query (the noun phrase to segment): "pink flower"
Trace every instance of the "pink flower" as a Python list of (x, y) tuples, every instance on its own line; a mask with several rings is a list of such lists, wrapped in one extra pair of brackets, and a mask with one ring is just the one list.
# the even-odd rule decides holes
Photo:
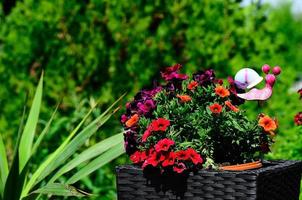
[(173, 172), (174, 171), (178, 173), (182, 173), (185, 169), (186, 171), (186, 167), (184, 163), (180, 163), (176, 164), (173, 168)]

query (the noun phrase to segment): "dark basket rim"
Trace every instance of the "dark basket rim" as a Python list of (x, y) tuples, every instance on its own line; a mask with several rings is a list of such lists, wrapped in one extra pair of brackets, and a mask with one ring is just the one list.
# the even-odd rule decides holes
[[(302, 160), (263, 160), (262, 163), (263, 163), (263, 167), (257, 169), (253, 169), (241, 171), (228, 171), (224, 170), (206, 169), (200, 169), (197, 174), (212, 173), (217, 174), (221, 173), (225, 174), (229, 173), (230, 174), (246, 174), (250, 175), (254, 174), (256, 175), (267, 172), (283, 170), (284, 168), (293, 167), (297, 167), (299, 168), (301, 173), (302, 173)], [(126, 164), (124, 165), (116, 166), (116, 173), (120, 170), (127, 169), (136, 170), (134, 171), (142, 172), (142, 170), (138, 165), (130, 164)]]

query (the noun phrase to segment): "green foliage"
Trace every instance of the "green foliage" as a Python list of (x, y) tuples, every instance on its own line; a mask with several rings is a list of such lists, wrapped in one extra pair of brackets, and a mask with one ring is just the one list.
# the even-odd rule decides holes
[[(23, 129), (23, 124), (25, 113), (24, 111), (22, 118), (14, 155), (11, 167), (8, 170), (8, 165), (6, 157), (5, 147), (3, 143), (2, 136), (0, 136), (0, 151), (1, 155), (0, 170), (0, 181), (1, 185), (0, 195), (1, 199), (6, 200), (37, 199), (42, 194), (65, 196), (84, 196), (88, 194), (70, 185), (83, 178), (83, 174), (87, 176), (112, 160), (125, 153), (122, 145), (123, 139), (121, 134), (116, 135), (109, 138), (104, 141), (89, 148), (84, 153), (88, 151), (93, 154), (79, 161), (75, 158), (72, 166), (67, 166), (71, 163), (64, 164), (92, 135), (96, 133), (103, 124), (112, 116), (115, 111), (111, 111), (121, 98), (115, 102), (103, 113), (91, 122), (84, 126), (85, 122), (96, 107), (96, 104), (94, 105), (70, 134), (56, 150), (49, 155), (45, 155), (44, 161), (40, 163), (36, 163), (37, 167), (32, 173), (29, 166), (37, 152), (35, 150), (40, 148), (41, 141), (48, 131), (54, 116), (54, 113), (42, 132), (33, 146), (34, 140), (29, 140), (24, 136), (34, 139), (35, 132), (39, 116), (42, 99), (43, 83), (43, 73), (38, 85), (27, 120)], [(61, 176), (73, 168), (77, 167), (86, 160), (87, 166), (80, 169), (76, 176), (72, 176), (66, 183), (55, 183)], [(49, 175), (56, 170), (60, 173), (50, 179)], [(107, 143), (113, 140), (116, 142), (115, 146)], [(26, 149), (29, 144), (30, 148)], [(87, 169), (88, 166), (93, 166), (91, 167)], [(30, 173), (30, 179), (28, 176)]]
[[(289, 89), (302, 73), (301, 65), (302, 61), (301, 40), (302, 42), (301, 18), (296, 19), (291, 15), (289, 5), (274, 9), (266, 5), (242, 7), (237, 0), (196, 0), (166, 1), (156, 0), (152, 1), (96, 0), (79, 1), (75, 0), (38, 0), (23, 0), (18, 2), (9, 15), (4, 16), (0, 8), (0, 80), (2, 87), (0, 87), (0, 131), (9, 151), (7, 160), (12, 160), (12, 150), (17, 137), (16, 132), (19, 122), (19, 112), (28, 89), (30, 99), (34, 94), (33, 89), (38, 82), (40, 73), (43, 68), (46, 73), (43, 98), (46, 102), (42, 105), (37, 130), (44, 126), (53, 106), (64, 96), (63, 102), (58, 110), (57, 117), (41, 145), (44, 150), (34, 159), (39, 160), (52, 151), (68, 136), (63, 133), (70, 132), (87, 111), (84, 106), (90, 105), (90, 96), (102, 96), (101, 103), (102, 108), (126, 91), (131, 98), (141, 87), (149, 84), (157, 75), (159, 68), (176, 63), (183, 63), (188, 73), (203, 68), (214, 68), (220, 78), (234, 73), (243, 66), (250, 66), (258, 69), (265, 63), (272, 65), (280, 65), (283, 69), (282, 75), (278, 78), (272, 99), (260, 111), (254, 103), (246, 104), (247, 114), (251, 117), (260, 112), (278, 117), (280, 128), (273, 151), (269, 158), (302, 159), (301, 130), (296, 128), (293, 122), (293, 117), (302, 107), (297, 95), (290, 93)], [(114, 199), (114, 185), (113, 166), (107, 166), (97, 172), (98, 176), (85, 180), (80, 186), (103, 195), (103, 199)], [(95, 137), (101, 139), (121, 130), (117, 120), (104, 126), (103, 133)], [(126, 158), (121, 158), (119, 162), (126, 162)], [(62, 132), (53, 139), (53, 134)], [(98, 115), (97, 110), (92, 115)], [(93, 138), (90, 142), (95, 143)]]

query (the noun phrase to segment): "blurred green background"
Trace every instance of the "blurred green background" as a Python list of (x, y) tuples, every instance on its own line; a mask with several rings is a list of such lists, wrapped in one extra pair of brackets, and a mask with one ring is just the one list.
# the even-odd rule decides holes
[[(302, 103), (297, 93), (290, 89), (302, 79), (302, 17), (298, 14), (292, 15), (290, 2), (276, 7), (253, 0), (249, 5), (243, 5), (240, 0), (152, 0), (80, 0), (2, 0), (0, 11), (0, 133), (4, 136), (7, 148), (13, 150), (19, 122), (26, 96), (32, 97), (41, 72), (45, 71), (45, 85), (40, 125), (42, 129), (54, 108), (56, 103), (63, 99), (56, 120), (43, 144), (43, 148), (36, 160), (40, 160), (58, 146), (72, 128), (74, 123), (81, 119), (92, 103), (100, 97), (101, 101), (100, 111), (124, 93), (129, 92), (123, 103), (127, 102), (141, 87), (151, 85), (153, 80), (159, 79), (159, 69), (177, 63), (184, 64), (184, 72), (191, 73), (197, 70), (208, 68), (215, 69), (218, 77), (223, 78), (234, 75), (240, 68), (249, 66), (261, 73), (261, 66), (266, 63), (272, 66), (279, 65), (283, 70), (276, 83), (273, 97), (260, 109), (255, 102), (248, 102), (245, 106), (249, 116), (255, 118), (259, 112), (265, 112), (277, 118), (280, 126), (275, 145), (267, 158), (272, 159), (302, 159), (302, 128), (294, 125), (293, 117), (298, 111), (302, 111)], [(98, 195), (95, 199), (116, 199), (114, 166), (128, 162), (128, 158), (124, 156), (78, 183), (77, 187)], [(118, 120), (123, 108), (102, 130), (97, 136), (87, 143), (87, 146), (122, 130)]]

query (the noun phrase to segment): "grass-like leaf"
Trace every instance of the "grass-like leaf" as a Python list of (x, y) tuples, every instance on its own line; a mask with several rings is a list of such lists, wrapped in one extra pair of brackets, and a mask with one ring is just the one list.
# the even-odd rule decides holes
[(81, 127), (92, 112), (96, 106), (95, 104), (84, 117), (81, 121), (76, 127), (65, 140), (53, 153), (49, 155), (45, 161), (41, 164), (29, 180), (24, 189), (22, 193), (22, 197), (28, 196), (27, 195), (32, 187), (34, 186), (38, 178), (44, 171), (50, 163), (54, 161), (57, 156), (58, 155), (62, 152), (65, 147), (78, 131)]
[(44, 171), (38, 179), (38, 182), (42, 180), (46, 177), (59, 166), (65, 163), (67, 159), (71, 157), (86, 141), (89, 138), (98, 130), (100, 126), (101, 126), (110, 118), (112, 114), (108, 114), (101, 118), (98, 118), (95, 120), (81, 131), (63, 150), (50, 164), (46, 167)]
[(21, 171), (29, 159), (31, 155), (31, 151), (35, 132), (39, 117), (41, 103), (42, 99), (43, 85), (43, 72), (42, 74), (32, 103), (32, 105), (26, 122), (23, 133), (21, 137), (19, 149), (19, 170)]
[(53, 183), (47, 185), (32, 192), (34, 194), (42, 194), (58, 196), (63, 196), (67, 197), (70, 196), (83, 197), (91, 194), (89, 194), (74, 187), (70, 185), (67, 185), (59, 183)]
[(58, 109), (59, 105), (58, 103), (54, 111), (51, 116), (51, 117), (47, 123), (43, 130), (34, 144), (33, 148), (32, 149), (32, 155), (35, 154), (35, 153), (37, 150), (44, 137), (49, 130), (51, 124)]
[(125, 151), (122, 142), (121, 142), (110, 149), (98, 157), (96, 158), (84, 167), (81, 169), (69, 179), (67, 180), (66, 184), (72, 184), (78, 181), (84, 177), (87, 176), (104, 165), (123, 154)]
[(122, 142), (123, 140), (123, 134), (119, 133), (104, 140), (92, 146), (83, 152), (78, 155), (73, 159), (66, 164), (50, 179), (49, 183), (53, 183), (56, 179), (83, 163), (101, 154), (114, 146)]
[(8, 166), (7, 157), (5, 149), (5, 147), (1, 134), (0, 135), (0, 196), (2, 196), (2, 194), (8, 173)]

